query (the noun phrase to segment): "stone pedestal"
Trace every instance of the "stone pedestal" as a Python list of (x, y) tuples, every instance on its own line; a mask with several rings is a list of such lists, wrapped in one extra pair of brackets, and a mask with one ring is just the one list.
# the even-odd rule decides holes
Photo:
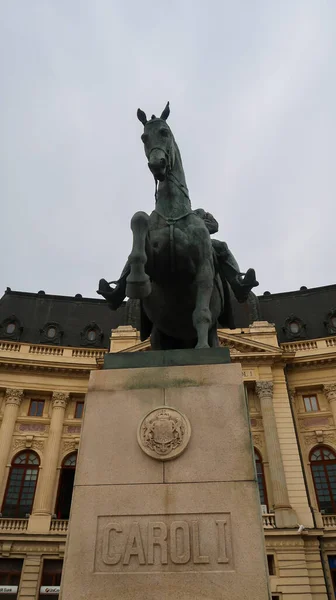
[[(128, 359), (133, 360), (133, 368), (105, 370), (92, 373), (87, 395), (60, 598), (64, 600), (177, 600), (269, 600), (269, 593), (259, 496), (255, 476), (247, 412), (240, 365), (220, 364), (202, 364), (183, 366), (162, 366), (135, 368), (136, 358)], [(210, 351), (205, 357), (209, 361), (214, 354)]]

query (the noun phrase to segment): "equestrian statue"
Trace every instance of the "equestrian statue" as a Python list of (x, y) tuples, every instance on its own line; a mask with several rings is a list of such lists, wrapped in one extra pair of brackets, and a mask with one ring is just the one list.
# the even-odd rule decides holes
[(141, 340), (147, 339), (150, 335), (152, 349), (205, 348), (218, 346), (217, 325), (228, 328), (234, 328), (229, 285), (238, 302), (245, 302), (252, 288), (258, 285), (254, 269), (248, 269), (246, 273), (241, 273), (238, 264), (225, 242), (210, 239), (210, 235), (218, 232), (218, 223), (211, 214), (202, 209), (192, 210), (179, 148), (167, 121), (170, 112), (169, 101), (158, 119), (154, 114), (149, 121), (144, 112), (138, 108), (137, 117), (145, 128), (141, 137), (150, 170), (155, 179), (155, 207), (150, 216), (142, 211), (135, 213), (131, 220), (131, 227), (133, 234), (133, 246), (127, 262), (118, 281), (108, 283), (105, 279), (100, 279), (98, 293), (104, 297), (112, 310), (116, 310), (126, 297), (141, 300)]

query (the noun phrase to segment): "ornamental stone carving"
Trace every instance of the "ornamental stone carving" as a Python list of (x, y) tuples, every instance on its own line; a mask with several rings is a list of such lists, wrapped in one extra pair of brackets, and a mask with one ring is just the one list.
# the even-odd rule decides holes
[(335, 446), (336, 444), (336, 433), (334, 432), (316, 431), (315, 432), (310, 434), (306, 434), (304, 437), (305, 445), (308, 447), (312, 447), (317, 444), (320, 443), (328, 443)]
[(333, 539), (332, 541), (323, 541), (323, 547), (329, 550), (331, 550), (336, 551), (336, 543)]
[(316, 445), (317, 441), (317, 438), (315, 433), (311, 434), (309, 434), (304, 436), (305, 445), (308, 447)]
[(333, 425), (332, 419), (326, 416), (327, 417), (317, 417), (312, 414), (312, 416), (308, 416), (304, 418), (300, 418), (299, 420), (299, 424), (301, 429), (309, 429), (313, 428), (316, 429), (316, 427), (328, 427)]
[(328, 384), (324, 385), (324, 392), (327, 399), (330, 402), (336, 401), (336, 383), (330, 383), (332, 384)]
[(13, 553), (27, 553), (36, 555), (41, 553), (46, 554), (57, 554), (60, 549), (60, 545), (53, 545), (49, 544), (44, 545), (21, 543), (14, 542), (13, 547)]
[(289, 389), (288, 393), (290, 401), (293, 406), (296, 406), (297, 402), (297, 398), (296, 389), (294, 388), (290, 389)]
[(59, 407), (65, 409), (67, 404), (68, 403), (70, 394), (65, 392), (53, 392), (52, 399), (52, 404), (53, 408)]
[(47, 431), (47, 426), (42, 424), (32, 423), (20, 423), (16, 425), (16, 431), (21, 432), (35, 432), (42, 433)]
[(273, 395), (273, 382), (269, 381), (258, 381), (257, 380), (255, 389), (259, 399), (272, 399)]
[(68, 426), (66, 427), (65, 428), (65, 433), (77, 435), (80, 435), (81, 431), (81, 426)]
[(69, 453), (69, 452), (78, 450), (79, 444), (79, 438), (74, 438), (76, 439), (63, 441), (62, 448), (62, 455), (65, 454)]
[(24, 393), (23, 390), (11, 388), (7, 388), (6, 390), (5, 397), (5, 405), (12, 404), (19, 406), (23, 398)]
[(325, 443), (329, 443), (335, 445), (336, 443), (336, 436), (335, 432), (333, 432), (327, 433), (323, 432), (323, 442)]
[(253, 417), (251, 417), (250, 420), (251, 428), (256, 429), (263, 429), (263, 424), (262, 419)]
[(175, 458), (181, 454), (186, 448), (189, 442), (191, 431), (190, 423), (186, 416), (175, 409), (167, 406), (163, 406), (150, 411), (141, 421), (138, 428), (138, 442), (142, 450), (147, 454), (153, 458), (164, 461)]
[(4, 541), (2, 544), (2, 549), (1, 553), (2, 557), (10, 557), (11, 550), (13, 545), (13, 542)]
[(252, 434), (253, 444), (256, 446), (261, 449), (263, 448), (263, 436), (260, 434), (256, 434), (254, 433)]
[(18, 438), (14, 440), (13, 445), (13, 450), (16, 451), (22, 449), (33, 449), (37, 450), (42, 451), (44, 447), (44, 441), (42, 440), (37, 440), (33, 439), (33, 436), (27, 436), (19, 438)]

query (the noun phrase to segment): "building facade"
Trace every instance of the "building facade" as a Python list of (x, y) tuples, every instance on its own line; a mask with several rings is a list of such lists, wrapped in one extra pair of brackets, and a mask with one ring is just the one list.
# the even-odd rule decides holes
[[(137, 306), (127, 303), (116, 313), (109, 312), (103, 301), (82, 298), (79, 294), (73, 298), (7, 291), (0, 303), (0, 598), (28, 600), (58, 597), (71, 503), (71, 499), (86, 391), (91, 370), (101, 368), (105, 352), (149, 351), (149, 341), (140, 342), (137, 324)], [(272, 593), (274, 600), (323, 600), (336, 597), (336, 313), (336, 285), (312, 290), (303, 289), (286, 294), (266, 294), (245, 307), (235, 307), (237, 329), (219, 331), (220, 344), (229, 347), (232, 361), (241, 363), (249, 409)]]

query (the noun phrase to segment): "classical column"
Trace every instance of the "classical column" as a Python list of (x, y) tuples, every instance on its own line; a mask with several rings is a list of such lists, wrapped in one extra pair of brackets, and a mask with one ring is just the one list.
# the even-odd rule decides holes
[[(29, 531), (41, 530), (49, 527), (51, 516), (53, 512), (54, 491), (57, 473), (57, 467), (61, 442), (64, 418), (65, 410), (69, 397), (69, 393), (58, 392), (54, 392), (52, 399), (52, 413), (49, 432), (43, 459), (42, 468), (39, 475), (36, 494), (34, 502), (33, 511), (29, 526)], [(44, 523), (42, 518), (40, 517), (44, 517)]]
[(330, 383), (332, 384), (327, 384), (323, 386), (323, 389), (326, 397), (330, 405), (334, 421), (335, 427), (336, 425), (336, 383)]
[(6, 468), (9, 458), (15, 425), (19, 409), (23, 396), (23, 390), (7, 388), (5, 394), (5, 405), (2, 423), (0, 430), (0, 466), (1, 500), (6, 485), (7, 475)]
[(270, 475), (272, 486), (274, 505), (275, 518), (277, 527), (294, 527), (297, 523), (297, 519), (295, 513), (290, 505), (287, 487), (278, 434), (273, 404), (273, 383), (270, 381), (260, 381), (256, 383), (256, 392), (260, 401), (267, 452), (270, 470)]
[[(314, 516), (313, 517), (315, 523), (317, 528), (324, 528), (323, 520), (316, 501), (316, 497), (309, 459), (304, 459), (303, 457), (304, 469), (306, 477), (306, 483), (308, 495), (308, 501)], [(298, 398), (297, 397), (297, 393), (295, 388), (288, 389), (288, 391), (291, 404), (293, 408), (294, 416), (294, 421), (295, 419), (298, 435), (297, 441), (300, 447), (303, 447), (304, 440), (300, 434), (300, 428), (298, 418), (299, 409), (297, 405)]]

